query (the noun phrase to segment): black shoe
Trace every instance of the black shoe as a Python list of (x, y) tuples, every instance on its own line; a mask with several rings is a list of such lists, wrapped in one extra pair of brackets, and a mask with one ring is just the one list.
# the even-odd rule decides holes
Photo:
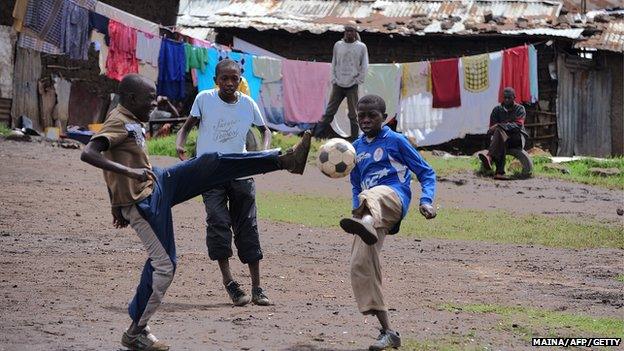
[(346, 232), (352, 234), (358, 235), (367, 245), (371, 245), (375, 244), (378, 240), (376, 230), (372, 224), (358, 218), (342, 218), (339, 223), (342, 229)]
[(401, 340), (398, 332), (390, 330), (381, 330), (381, 332), (377, 339), (375, 343), (372, 344), (369, 348), (370, 351), (378, 351), (385, 350), (391, 348), (399, 348), (401, 345)]
[(252, 302), (257, 305), (263, 306), (267, 306), (271, 304), (270, 300), (269, 299), (264, 293), (263, 289), (261, 287), (257, 287), (252, 289)]
[(311, 131), (306, 131), (303, 136), (299, 143), (292, 148), (288, 150), (284, 154), (279, 156), (279, 160), (281, 168), (287, 170), (292, 173), (299, 174), (303, 174), (305, 167), (307, 163), (307, 159), (309, 152), (311, 144)]
[(246, 293), (242, 290), (237, 282), (232, 280), (225, 286), (228, 293), (232, 301), (235, 306), (243, 306), (249, 303), (251, 299)]

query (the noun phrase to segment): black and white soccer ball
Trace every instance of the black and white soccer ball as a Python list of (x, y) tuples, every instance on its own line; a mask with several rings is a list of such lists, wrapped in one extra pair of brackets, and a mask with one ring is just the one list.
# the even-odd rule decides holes
[(355, 166), (356, 154), (354, 147), (348, 142), (343, 139), (337, 138), (333, 138), (324, 143), (319, 149), (317, 159), (317, 164), (322, 173), (331, 178), (339, 178), (347, 176)]

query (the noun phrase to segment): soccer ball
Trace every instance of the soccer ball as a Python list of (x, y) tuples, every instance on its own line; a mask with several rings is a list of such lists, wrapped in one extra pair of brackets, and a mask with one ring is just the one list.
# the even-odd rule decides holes
[(334, 138), (329, 140), (319, 148), (317, 159), (317, 164), (322, 173), (331, 178), (340, 178), (349, 174), (355, 165), (356, 152), (353, 146), (348, 142), (339, 138)]

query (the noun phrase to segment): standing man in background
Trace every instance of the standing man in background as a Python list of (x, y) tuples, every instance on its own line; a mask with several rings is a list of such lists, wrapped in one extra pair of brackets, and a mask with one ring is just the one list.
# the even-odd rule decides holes
[(351, 131), (350, 139), (354, 140), (358, 137), (359, 131), (357, 120), (356, 106), (358, 101), (358, 89), (359, 85), (363, 84), (367, 73), (368, 65), (368, 54), (366, 45), (359, 40), (359, 36), (354, 26), (350, 25), (346, 25), (344, 31), (344, 38), (334, 44), (331, 71), (331, 78), (332, 88), (330, 98), (321, 122), (317, 124), (314, 130), (314, 136), (318, 138), (324, 136), (326, 130), (332, 121), (340, 105), (345, 97), (347, 98), (348, 108), (348, 116), (350, 121)]

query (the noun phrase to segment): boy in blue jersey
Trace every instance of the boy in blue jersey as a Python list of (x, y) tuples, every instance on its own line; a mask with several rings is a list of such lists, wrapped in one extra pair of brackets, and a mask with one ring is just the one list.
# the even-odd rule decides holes
[(353, 196), (353, 217), (341, 219), (340, 225), (348, 233), (355, 234), (350, 260), (351, 282), (360, 313), (376, 315), (381, 325), (381, 334), (368, 350), (381, 350), (400, 347), (401, 343), (399, 333), (391, 329), (388, 315), (382, 292), (380, 253), (386, 234), (397, 234), (402, 218), (407, 214), (411, 198), (411, 171), (415, 174), (421, 185), (420, 212), (427, 220), (436, 217), (436, 211), (432, 204), (435, 192), (436, 182), (436, 174), (404, 136), (382, 125), (387, 115), (384, 99), (376, 95), (367, 95), (359, 100), (357, 106), (357, 118), (359, 126), (364, 134), (353, 143), (356, 150), (356, 165), (350, 174)]

